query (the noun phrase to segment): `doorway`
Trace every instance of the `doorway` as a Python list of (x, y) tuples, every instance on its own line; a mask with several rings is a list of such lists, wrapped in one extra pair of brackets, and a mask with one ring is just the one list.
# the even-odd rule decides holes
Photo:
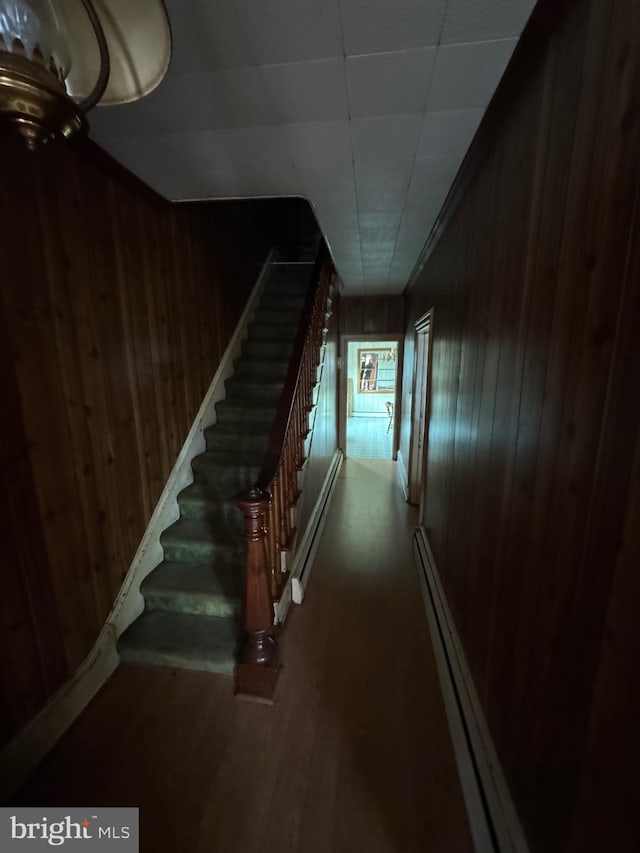
[(421, 504), (426, 465), (429, 412), (432, 311), (429, 311), (418, 320), (415, 327), (415, 361), (413, 385), (413, 403), (411, 419), (411, 445), (410, 450), (408, 499), (410, 503)]
[(400, 357), (400, 343), (398, 339), (376, 340), (344, 339), (343, 344), (343, 406), (344, 438), (343, 445), (347, 457), (358, 458), (393, 459), (396, 452), (396, 415), (398, 380)]

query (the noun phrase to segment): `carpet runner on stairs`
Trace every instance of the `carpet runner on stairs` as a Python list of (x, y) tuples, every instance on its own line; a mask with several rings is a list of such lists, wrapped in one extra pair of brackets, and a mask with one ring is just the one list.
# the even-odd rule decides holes
[(117, 645), (123, 660), (224, 673), (233, 673), (241, 637), (241, 610), (246, 552), (243, 517), (233, 498), (254, 483), (261, 469), (287, 370), (314, 264), (273, 264), (239, 358), (234, 363), (234, 376), (226, 381), (226, 398), (216, 404), (217, 423), (205, 430), (206, 451), (192, 461), (194, 481), (178, 495), (180, 518), (160, 536), (165, 560), (145, 578), (140, 588), (145, 600), (145, 612), (122, 634)]

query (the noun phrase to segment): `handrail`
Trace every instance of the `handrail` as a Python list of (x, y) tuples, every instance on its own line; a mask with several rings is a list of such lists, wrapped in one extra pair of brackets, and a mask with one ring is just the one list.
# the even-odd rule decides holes
[(305, 441), (309, 433), (309, 414), (312, 408), (321, 348), (324, 341), (332, 277), (332, 268), (327, 248), (322, 240), (314, 266), (277, 411), (272, 427), (263, 465), (254, 486), (235, 500), (244, 514), (247, 543), (244, 613), (245, 640), (240, 663), (236, 668), (236, 693), (268, 701), (272, 699), (278, 672), (277, 649), (273, 636), (273, 602), (281, 593), (288, 576), (285, 557), (295, 542), (296, 506), (300, 497), (298, 474), (305, 462)]
[(297, 335), (294, 344), (282, 393), (272, 428), (264, 463), (255, 485), (258, 489), (265, 490), (269, 489), (277, 472), (277, 468), (281, 455), (286, 434), (289, 428), (293, 410), (293, 402), (303, 365), (302, 357), (316, 299), (316, 290), (318, 286), (323, 265), (329, 256), (324, 240), (322, 240), (317, 255), (311, 279), (302, 312)]

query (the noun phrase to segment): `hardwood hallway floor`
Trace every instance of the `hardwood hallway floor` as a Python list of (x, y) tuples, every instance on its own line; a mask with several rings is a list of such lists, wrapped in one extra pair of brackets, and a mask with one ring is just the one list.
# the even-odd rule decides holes
[(348, 460), (344, 463), (303, 605), (291, 611), (282, 640), (283, 666), (275, 708), (233, 700), (229, 677), (123, 664), (15, 799), (20, 805), (131, 805), (140, 807), (142, 853), (442, 853), (466, 853), (472, 849), (409, 537), (417, 518), (401, 496), (392, 461)]

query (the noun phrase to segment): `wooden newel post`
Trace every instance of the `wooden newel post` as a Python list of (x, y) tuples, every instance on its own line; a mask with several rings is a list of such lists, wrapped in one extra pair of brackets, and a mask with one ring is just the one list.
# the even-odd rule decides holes
[(253, 486), (247, 493), (236, 500), (244, 516), (247, 541), (247, 556), (245, 586), (244, 617), (245, 639), (240, 662), (236, 668), (236, 696), (272, 703), (277, 680), (278, 668), (276, 643), (272, 635), (274, 616), (265, 546), (265, 516), (268, 506), (269, 494)]

